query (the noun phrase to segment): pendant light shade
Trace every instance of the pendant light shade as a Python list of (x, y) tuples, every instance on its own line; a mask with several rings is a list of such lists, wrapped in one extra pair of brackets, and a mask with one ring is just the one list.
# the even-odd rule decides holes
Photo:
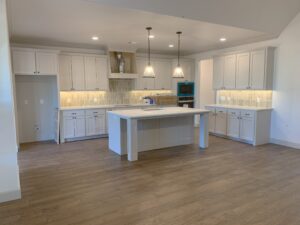
[(147, 27), (146, 29), (148, 32), (148, 62), (146, 67), (145, 68), (144, 72), (143, 77), (148, 78), (155, 78), (155, 73), (153, 68), (151, 64), (150, 57), (150, 32), (152, 29), (151, 27)]
[(180, 65), (180, 35), (183, 33), (179, 31), (176, 33), (178, 36), (178, 59), (176, 68), (174, 70), (173, 74), (173, 78), (184, 78), (184, 74), (181, 66)]

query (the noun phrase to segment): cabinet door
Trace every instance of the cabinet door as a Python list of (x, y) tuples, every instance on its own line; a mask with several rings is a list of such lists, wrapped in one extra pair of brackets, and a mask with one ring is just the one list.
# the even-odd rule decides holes
[(86, 135), (85, 124), (85, 117), (83, 116), (77, 116), (75, 122), (75, 137), (84, 137)]
[(215, 90), (222, 89), (223, 89), (224, 85), (224, 57), (222, 56), (218, 57), (214, 57), (213, 62), (213, 87)]
[(243, 53), (237, 55), (237, 62), (236, 81), (236, 88), (239, 89), (249, 89), (250, 87), (249, 83), (250, 69), (250, 53)]
[(75, 136), (75, 121), (74, 117), (64, 117), (63, 121), (64, 137), (65, 138), (74, 138)]
[(108, 65), (107, 58), (104, 58), (96, 57), (96, 72), (97, 82), (97, 86), (96, 88), (100, 90), (107, 90), (109, 89), (108, 72)]
[(85, 83), (84, 66), (84, 57), (82, 56), (72, 56), (72, 70), (73, 88), (76, 90), (84, 90), (85, 88)]
[(154, 61), (153, 64), (154, 70), (156, 75), (155, 80), (155, 89), (160, 90), (170, 90), (171, 88), (171, 83), (172, 73), (171, 62), (169, 61)]
[(209, 112), (209, 132), (214, 133), (215, 133), (215, 125), (216, 121), (215, 110), (211, 110), (210, 108), (211, 112)]
[(227, 129), (227, 114), (225, 109), (216, 109), (216, 116), (215, 129), (215, 133), (218, 134), (222, 135), (226, 135)]
[(96, 58), (94, 57), (87, 56), (85, 57), (84, 58), (85, 78), (85, 89), (88, 90), (95, 90), (99, 89), (99, 81), (97, 77), (96, 70)]
[(266, 58), (265, 54), (265, 50), (259, 50), (251, 52), (250, 74), (250, 80), (251, 80), (250, 84), (252, 89), (265, 89), (265, 58)]
[(64, 55), (60, 55), (59, 58), (59, 74), (60, 86), (60, 90), (64, 91), (68, 91), (73, 89), (72, 73), (71, 68), (71, 62), (72, 64), (71, 56)]
[(97, 115), (93, 118), (95, 118), (95, 131), (96, 135), (98, 135), (105, 134), (106, 124), (106, 119), (105, 114), (100, 114), (102, 115)]
[(35, 75), (36, 71), (35, 53), (34, 51), (24, 50), (13, 50), (12, 56), (13, 60), (13, 68), (14, 74), (23, 75)]
[(36, 66), (37, 74), (40, 75), (57, 75), (57, 54), (54, 53), (42, 52), (37, 51), (36, 54)]
[(227, 119), (227, 136), (235, 138), (239, 138), (240, 132), (240, 119), (239, 121), (240, 112), (237, 110), (228, 110)]
[(224, 63), (224, 87), (227, 89), (235, 89), (236, 87), (236, 55), (227, 55), (229, 56), (225, 56)]
[(240, 124), (240, 139), (245, 140), (251, 142), (254, 140), (254, 118), (248, 117), (241, 117)]
[(87, 116), (86, 119), (86, 136), (89, 136), (96, 135), (95, 126), (96, 126), (95, 123), (95, 116)]
[[(146, 89), (147, 90), (153, 90), (155, 87), (155, 78), (143, 78), (143, 76), (144, 70), (147, 64), (147, 59), (137, 59), (137, 72), (139, 75), (139, 77), (140, 78), (136, 79), (136, 89), (142, 90)], [(155, 71), (156, 73), (156, 70)]]

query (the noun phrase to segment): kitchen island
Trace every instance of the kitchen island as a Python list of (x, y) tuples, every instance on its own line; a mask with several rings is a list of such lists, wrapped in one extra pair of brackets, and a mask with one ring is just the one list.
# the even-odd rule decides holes
[(208, 130), (209, 110), (174, 107), (169, 107), (167, 108), (156, 108), (127, 110), (120, 110), (107, 112), (108, 116), (109, 149), (120, 155), (123, 155), (127, 154), (128, 161), (134, 161), (138, 160), (138, 152), (175, 146), (186, 145), (194, 143), (194, 115), (200, 115), (199, 138), (199, 148), (208, 148)]

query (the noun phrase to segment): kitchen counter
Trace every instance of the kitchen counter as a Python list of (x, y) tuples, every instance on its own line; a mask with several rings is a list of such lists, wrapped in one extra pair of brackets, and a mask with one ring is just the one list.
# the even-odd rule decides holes
[(268, 107), (262, 107), (246, 106), (230, 105), (213, 104), (211, 105), (206, 105), (206, 107), (216, 107), (229, 109), (233, 109), (250, 110), (257, 111), (272, 110), (272, 108)]
[(111, 111), (107, 112), (108, 118), (109, 146), (110, 150), (120, 155), (127, 154), (128, 161), (133, 161), (138, 160), (138, 152), (164, 148), (175, 146), (186, 145), (194, 143), (194, 115), (200, 115), (199, 142), (199, 148), (208, 148), (208, 130), (209, 110), (174, 107), (160, 108), (156, 106), (155, 108)]
[(101, 105), (83, 106), (74, 106), (60, 107), (61, 112), (62, 111), (71, 110), (77, 110), (94, 109), (99, 109), (122, 108), (127, 108), (134, 107), (132, 108), (139, 107), (152, 107), (156, 105), (142, 104), (115, 104), (113, 105)]

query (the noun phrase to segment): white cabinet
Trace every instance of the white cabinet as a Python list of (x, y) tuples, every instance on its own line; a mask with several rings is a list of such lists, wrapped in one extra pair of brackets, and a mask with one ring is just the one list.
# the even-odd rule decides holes
[(97, 85), (96, 89), (103, 90), (107, 90), (109, 89), (108, 74), (108, 62), (106, 57), (96, 57), (96, 69)]
[(85, 90), (107, 90), (108, 88), (107, 67), (107, 59), (105, 58), (96, 57), (92, 56), (85, 56), (84, 58), (85, 78)]
[(224, 61), (224, 88), (227, 89), (235, 89), (236, 87), (236, 55), (227, 55), (229, 56), (225, 56)]
[(172, 70), (171, 61), (166, 61), (162, 60), (160, 61), (153, 61), (153, 65), (155, 72), (156, 75), (155, 80), (155, 89), (160, 90), (170, 90), (171, 88)]
[(215, 129), (215, 133), (218, 134), (222, 135), (226, 135), (227, 123), (227, 113), (226, 109), (218, 109), (220, 108), (216, 109), (216, 116)]
[(240, 128), (240, 112), (241, 111), (237, 110), (228, 109), (227, 120), (227, 136), (234, 138), (239, 138)]
[(215, 56), (213, 59), (213, 87), (215, 90), (224, 89), (233, 89), (246, 90), (250, 89), (257, 90), (271, 90), (273, 81), (274, 53), (274, 48), (270, 47), (236, 54), (221, 56)]
[(73, 90), (73, 86), (72, 71), (72, 57), (68, 55), (60, 55), (59, 58), (59, 70), (60, 90), (62, 91), (66, 91)]
[(240, 139), (250, 142), (253, 142), (254, 140), (254, 128), (255, 124), (254, 119), (254, 115), (252, 111), (241, 111), (240, 124)]
[[(143, 76), (144, 70), (148, 63), (146, 58), (138, 58), (136, 62), (137, 66), (137, 72), (139, 76), (137, 80), (136, 78), (136, 85), (135, 89), (142, 90), (151, 90), (155, 89), (155, 78), (144, 78)], [(156, 73), (156, 70), (155, 71)]]
[(72, 56), (71, 59), (72, 76), (73, 82), (73, 86), (74, 90), (85, 90), (85, 83), (84, 66), (84, 57), (82, 56)]
[(250, 81), (251, 89), (262, 90), (271, 90), (273, 86), (273, 78), (274, 56), (274, 48), (265, 48), (267, 49), (262, 49), (254, 51), (251, 52), (250, 67)]
[(105, 114), (107, 112), (104, 110), (86, 110), (86, 136), (100, 135), (105, 134), (106, 130), (106, 118)]
[(83, 110), (79, 110), (77, 111), (68, 111), (63, 113), (63, 126), (64, 138), (73, 138), (84, 137), (86, 132), (85, 131), (85, 115)]
[(85, 89), (88, 90), (97, 90), (99, 87), (99, 80), (97, 76), (96, 69), (96, 58), (91, 56), (88, 56), (84, 57), (85, 78), (85, 84), (86, 82)]
[(207, 108), (211, 111), (209, 115), (209, 131), (212, 133), (220, 135), (226, 135), (227, 129), (227, 110), (223, 108)]
[(57, 62), (57, 53), (55, 52), (51, 52), (46, 50), (34, 49), (27, 49), (17, 48), (12, 50), (12, 54), (13, 68), (14, 74), (21, 75), (57, 75), (58, 71)]
[(250, 53), (248, 52), (246, 53), (239, 54), (237, 55), (237, 59), (236, 78), (236, 89), (249, 89), (250, 87), (249, 83), (250, 67)]
[(224, 57), (222, 56), (217, 56), (219, 57), (214, 57), (213, 62), (213, 88), (216, 90), (225, 88), (224, 87)]
[[(255, 145), (260, 145), (264, 144), (269, 143), (270, 133), (271, 109), (259, 110), (252, 110), (242, 109), (230, 108), (230, 106), (221, 108), (214, 106), (210, 106), (206, 107), (210, 112), (209, 125), (209, 129), (210, 133), (220, 135)], [(226, 118), (224, 123), (224, 114)], [(226, 129), (226, 131), (223, 130)]]
[(78, 55), (64, 54), (59, 56), (59, 64), (60, 86), (60, 90), (65, 91), (74, 90), (78, 91), (87, 90), (108, 90), (107, 64), (107, 56), (83, 55)]

